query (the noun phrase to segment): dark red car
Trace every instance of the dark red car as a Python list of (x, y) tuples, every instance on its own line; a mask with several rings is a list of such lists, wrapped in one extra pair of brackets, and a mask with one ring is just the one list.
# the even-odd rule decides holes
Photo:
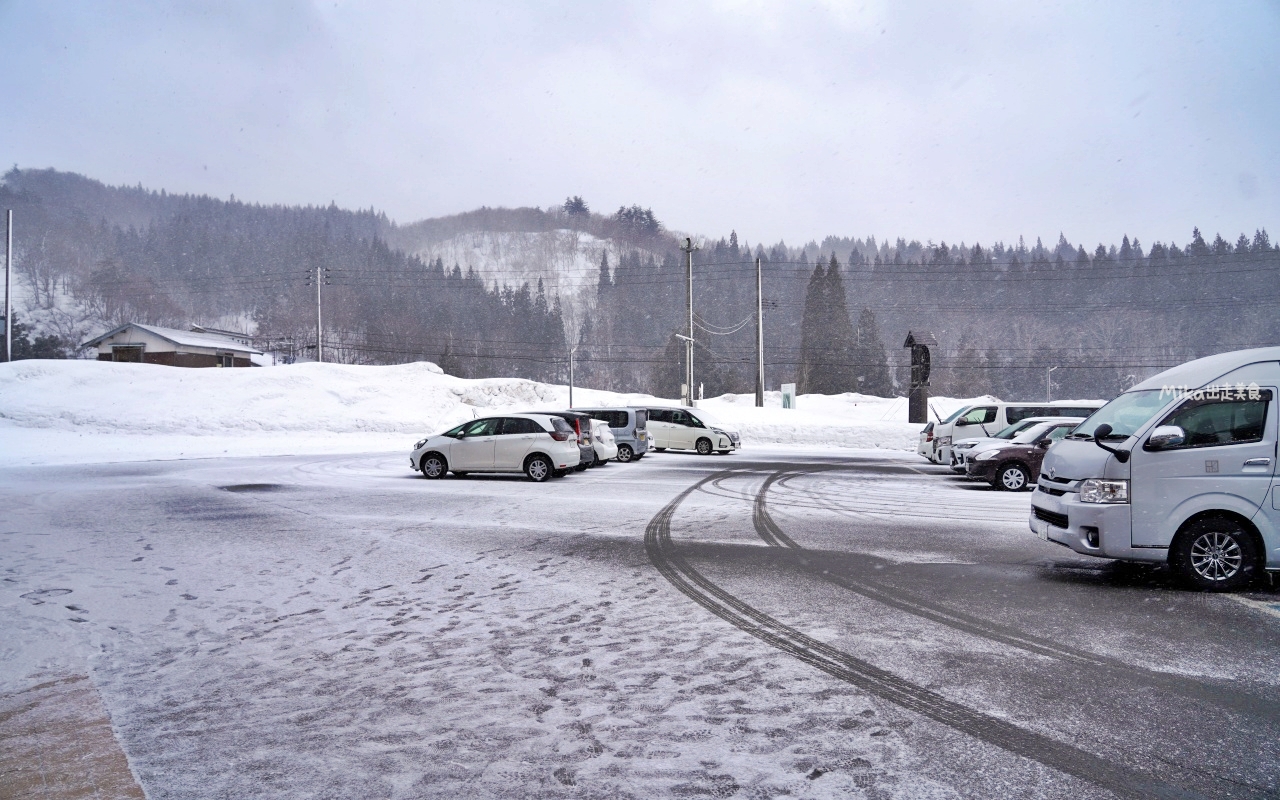
[(1030, 428), (1006, 443), (1002, 443), (968, 456), (966, 473), (969, 478), (984, 481), (999, 489), (1011, 491), (1021, 491), (1031, 489), (1038, 479), (1041, 464), (1045, 453), (1052, 442), (1064, 437), (1079, 424), (1080, 419), (1066, 422), (1044, 422)]

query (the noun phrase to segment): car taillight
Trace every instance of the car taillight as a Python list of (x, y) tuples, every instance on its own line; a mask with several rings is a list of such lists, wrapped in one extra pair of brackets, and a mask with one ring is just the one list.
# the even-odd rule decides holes
[(570, 438), (570, 433), (566, 431), (553, 431), (549, 433), (553, 439), (561, 442), (566, 441)]
[(931, 431), (927, 433), (926, 434), (926, 442), (931, 442), (933, 439), (933, 435)]

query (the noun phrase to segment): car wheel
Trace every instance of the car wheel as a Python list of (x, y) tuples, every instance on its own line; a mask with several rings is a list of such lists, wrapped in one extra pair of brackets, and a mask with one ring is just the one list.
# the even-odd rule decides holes
[(626, 463), (631, 461), (634, 455), (632, 449), (627, 445), (619, 445), (617, 459), (619, 462)]
[(550, 462), (544, 456), (536, 455), (531, 457), (526, 461), (524, 470), (526, 475), (534, 482), (542, 482), (553, 476), (553, 468)]
[(996, 487), (1008, 491), (1022, 491), (1029, 487), (1030, 481), (1030, 475), (1026, 468), (1019, 464), (1010, 464), (1000, 468), (997, 473), (996, 480)]
[(1187, 583), (1198, 589), (1216, 591), (1234, 590), (1250, 583), (1257, 573), (1258, 556), (1253, 539), (1238, 522), (1222, 517), (1199, 519), (1184, 528), (1175, 539), (1171, 554), (1171, 561)]
[(662, 447), (657, 447), (653, 448), (656, 452), (664, 452), (668, 448)]
[(696, 443), (696, 450), (699, 455), (710, 455), (713, 450), (712, 442), (706, 438), (699, 438)]
[(438, 453), (431, 452), (424, 455), (420, 462), (420, 469), (424, 477), (428, 479), (440, 479), (447, 473), (448, 467), (446, 459)]

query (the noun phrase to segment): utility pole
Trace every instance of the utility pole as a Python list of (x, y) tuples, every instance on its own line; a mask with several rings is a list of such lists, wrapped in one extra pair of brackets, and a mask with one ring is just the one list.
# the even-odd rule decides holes
[(12, 308), (11, 295), (12, 273), (12, 259), (13, 209), (7, 209), (7, 243), (6, 248), (4, 308), (5, 326), (6, 362), (12, 362)]
[(1051, 373), (1059, 367), (1054, 366), (1046, 368), (1046, 403), (1051, 402)]
[(762, 269), (761, 258), (757, 256), (756, 261), (757, 294), (756, 325), (756, 346), (757, 352), (756, 375), (756, 386), (755, 403), (756, 407), (764, 407), (764, 344), (762, 311), (763, 307), (762, 298)]
[(316, 298), (316, 328), (317, 344), (316, 346), (317, 362), (323, 362), (322, 320), (321, 303), (322, 268), (318, 261), (315, 268)]
[(570, 349), (569, 358), (569, 408), (572, 409), (574, 404), (573, 400), (574, 374), (574, 358), (576, 350), (576, 346)]
[(693, 408), (696, 404), (694, 398), (694, 334), (693, 289), (692, 254), (697, 248), (693, 246), (690, 237), (686, 237), (686, 245), (680, 249), (686, 254), (687, 280), (688, 336), (686, 340), (687, 357), (686, 362), (686, 381), (687, 391), (685, 400), (687, 405)]

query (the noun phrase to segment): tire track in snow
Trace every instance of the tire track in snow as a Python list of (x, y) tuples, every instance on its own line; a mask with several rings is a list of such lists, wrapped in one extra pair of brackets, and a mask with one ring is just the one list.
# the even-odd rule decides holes
[(997, 747), (1094, 784), (1127, 798), (1196, 798), (1201, 796), (1166, 784), (1156, 778), (960, 704), (804, 634), (744, 602), (707, 579), (679, 555), (670, 537), (670, 524), (675, 511), (687, 497), (710, 482), (732, 475), (734, 471), (725, 471), (705, 477), (676, 496), (649, 521), (645, 535), (645, 551), (660, 574), (680, 592), (739, 629), (833, 677)]
[[(1266, 715), (1273, 701), (1247, 692), (1186, 679), (1180, 676), (1146, 669), (1098, 654), (1069, 647), (973, 616), (895, 589), (879, 581), (834, 574), (813, 564), (801, 556), (795, 563), (811, 575), (885, 605), (953, 629), (1033, 653), (1089, 668), (1094, 675), (1101, 671), (1126, 681), (1135, 681), (1197, 701), (1208, 701), (1221, 708), (1250, 716)], [(753, 524), (759, 537), (772, 547), (782, 547), (802, 553), (808, 552), (783, 532), (768, 511), (767, 496), (774, 483), (784, 483), (805, 473), (785, 470), (771, 473), (755, 495), (753, 505)]]

